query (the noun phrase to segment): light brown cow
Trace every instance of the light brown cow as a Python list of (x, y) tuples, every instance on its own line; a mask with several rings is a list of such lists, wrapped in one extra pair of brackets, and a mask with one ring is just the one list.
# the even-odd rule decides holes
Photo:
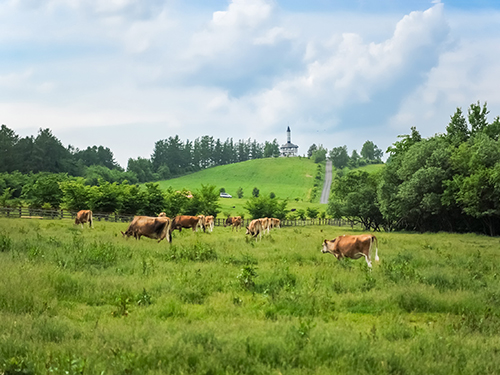
[[(193, 232), (195, 232), (198, 226), (199, 218), (195, 216), (181, 215), (177, 216), (173, 219), (171, 228), (173, 230), (177, 229), (180, 232), (182, 228), (192, 228)], [(204, 227), (203, 225), (203, 229), (205, 229)]]
[(198, 231), (198, 228), (202, 228), (205, 233), (206, 225), (206, 219), (204, 215), (198, 215), (198, 225), (197, 223), (196, 231)]
[(257, 235), (261, 240), (262, 238), (262, 233), (264, 229), (262, 225), (261, 219), (255, 219), (250, 222), (250, 223), (248, 227), (246, 227), (246, 235), (250, 234), (251, 235), (257, 240)]
[(236, 228), (237, 232), (241, 226), (242, 222), (242, 220), (241, 216), (237, 216), (235, 217), (228, 217), (225, 222), (224, 225), (224, 227), (231, 225), (232, 227), (232, 231)]
[(257, 220), (260, 220), (264, 233), (267, 230), (268, 235), (269, 234), (271, 223), (271, 219), (267, 218), (261, 218)]
[(89, 227), (93, 228), (92, 211), (90, 210), (80, 210), (76, 215), (75, 221), (75, 225), (81, 224), (81, 225), (83, 229), (83, 224), (88, 222), (89, 223)]
[(269, 219), (271, 220), (271, 228), (280, 228), (280, 219), (274, 218)]
[(373, 234), (364, 234), (362, 235), (347, 235), (339, 236), (333, 240), (329, 241), (325, 239), (321, 251), (324, 253), (331, 253), (339, 260), (345, 257), (353, 259), (357, 259), (363, 256), (371, 269), (372, 265), (371, 258), (372, 246), (375, 241), (376, 248), (375, 252), (375, 261), (379, 261), (378, 252), (378, 240)]
[(210, 232), (212, 232), (214, 227), (214, 216), (212, 215), (205, 217), (205, 226), (209, 228)]
[(158, 243), (166, 237), (168, 242), (172, 242), (171, 229), (171, 219), (167, 217), (157, 217), (139, 216), (135, 216), (125, 232), (121, 232), (124, 237), (128, 237), (132, 236), (139, 240), (143, 236), (153, 239), (158, 239)]

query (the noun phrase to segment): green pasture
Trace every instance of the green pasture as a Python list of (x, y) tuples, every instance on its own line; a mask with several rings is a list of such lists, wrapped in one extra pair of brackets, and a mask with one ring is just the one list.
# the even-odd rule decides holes
[(357, 170), (364, 171), (370, 173), (374, 173), (382, 170), (385, 166), (385, 164), (371, 164), (361, 167), (355, 169)]
[(500, 272), (499, 258), (500, 239), (470, 234), (450, 234), (378, 233), (380, 261), (370, 271), (363, 259), (338, 262), (332, 255), (320, 253), (321, 241), (349, 233), (361, 233), (341, 227), (314, 226), (277, 228), (259, 242), (245, 237), (244, 231), (232, 232), (230, 228), (216, 227), (212, 233), (175, 232), (172, 244), (143, 238), (139, 241), (123, 239), (119, 231), (126, 230), (127, 223), (95, 222), (95, 229), (75, 227), (70, 220), (0, 219), (0, 374), (401, 374), (495, 374), (500, 370)]
[(218, 189), (225, 188), (226, 192), (235, 197), (238, 187), (243, 188), (244, 198), (251, 198), (254, 187), (258, 188), (261, 195), (269, 195), (272, 191), (279, 199), (300, 200), (309, 200), (309, 195), (313, 186), (317, 165), (311, 160), (307, 158), (264, 158), (210, 168), (189, 175), (159, 182), (161, 188), (166, 188), (170, 186), (175, 190), (187, 189), (193, 191), (200, 188), (202, 184), (208, 184), (215, 185)]

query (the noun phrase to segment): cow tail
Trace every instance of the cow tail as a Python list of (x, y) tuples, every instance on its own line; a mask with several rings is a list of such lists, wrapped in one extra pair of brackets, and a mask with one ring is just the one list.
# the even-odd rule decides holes
[(372, 243), (375, 242), (376, 248), (375, 261), (379, 261), (378, 250), (378, 241), (377, 237), (373, 235), (372, 238)]

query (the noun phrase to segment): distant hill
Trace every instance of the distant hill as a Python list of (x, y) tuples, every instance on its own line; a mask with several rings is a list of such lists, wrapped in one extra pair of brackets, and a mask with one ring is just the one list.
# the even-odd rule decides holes
[(279, 199), (302, 200), (309, 200), (310, 194), (313, 187), (317, 166), (312, 160), (306, 158), (295, 157), (291, 158), (272, 158), (258, 159), (210, 168), (185, 176), (159, 182), (161, 188), (167, 188), (171, 186), (174, 190), (186, 189), (194, 191), (200, 188), (202, 184), (216, 185), (217, 189), (224, 188), (226, 192), (236, 198), (236, 192), (239, 187), (243, 188), (244, 199), (251, 197), (254, 187), (258, 188), (261, 195), (269, 195), (272, 191)]

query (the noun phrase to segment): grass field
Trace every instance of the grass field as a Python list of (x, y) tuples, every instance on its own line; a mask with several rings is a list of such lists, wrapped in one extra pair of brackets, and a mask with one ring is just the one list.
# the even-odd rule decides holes
[(293, 199), (298, 198), (304, 200), (308, 198), (309, 191), (313, 187), (314, 177), (316, 173), (317, 164), (306, 158), (266, 158), (210, 168), (185, 176), (164, 181), (160, 181), (160, 188), (166, 188), (171, 186), (176, 190), (184, 188), (192, 190), (200, 188), (202, 184), (212, 184), (218, 188), (225, 188), (226, 192), (236, 197), (237, 188), (242, 187), (245, 199), (251, 197), (253, 188), (257, 187), (261, 194), (268, 195), (273, 192), (281, 199)]
[(244, 232), (233, 232), (228, 228), (216, 227), (213, 233), (175, 232), (172, 244), (145, 239), (139, 241), (122, 239), (120, 232), (127, 227), (126, 223), (95, 222), (95, 229), (74, 227), (70, 221), (50, 221), (0, 218), (0, 373), (13, 374), (396, 374), (494, 374), (500, 367), (500, 290), (499, 239), (475, 235), (390, 233), (378, 233), (380, 262), (370, 272), (363, 260), (338, 262), (333, 256), (319, 252), (322, 240), (351, 232), (343, 228), (320, 226), (282, 228), (273, 231), (259, 242), (245, 239)]

